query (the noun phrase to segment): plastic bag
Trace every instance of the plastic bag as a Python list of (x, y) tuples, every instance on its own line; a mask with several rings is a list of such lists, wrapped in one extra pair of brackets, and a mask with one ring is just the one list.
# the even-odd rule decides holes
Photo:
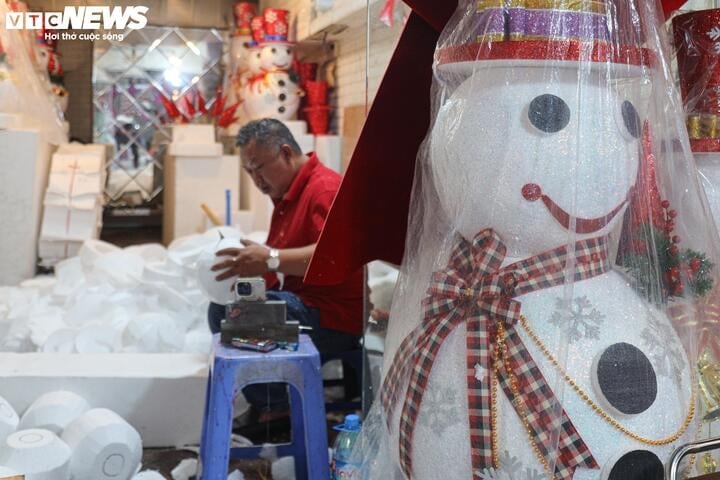
[(669, 68), (669, 50), (658, 4), (644, 1), (487, 0), (462, 2), (445, 28), (435, 51), (432, 126), (419, 152), (405, 255), (391, 310), (381, 392), (365, 423), (362, 444), (367, 478), (460, 479), (663, 479), (663, 465), (676, 447), (697, 437), (700, 414), (695, 386), (699, 326), (704, 318), (696, 303), (709, 296), (716, 283), (717, 240), (693, 162), (680, 103)]

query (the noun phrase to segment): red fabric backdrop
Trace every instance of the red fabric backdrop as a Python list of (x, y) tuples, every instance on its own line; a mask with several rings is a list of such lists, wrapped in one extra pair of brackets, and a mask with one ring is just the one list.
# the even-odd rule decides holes
[[(453, 0), (405, 0), (413, 11), (408, 21), (374, 101), (339, 192), (335, 200), (308, 271), (305, 282), (318, 285), (337, 284), (368, 262), (377, 259), (397, 264), (401, 262), (404, 248), (410, 196), (417, 150), (426, 134), (429, 124), (433, 53), (439, 34), (456, 8), (457, 2)], [(666, 17), (686, 0), (661, 0)]]

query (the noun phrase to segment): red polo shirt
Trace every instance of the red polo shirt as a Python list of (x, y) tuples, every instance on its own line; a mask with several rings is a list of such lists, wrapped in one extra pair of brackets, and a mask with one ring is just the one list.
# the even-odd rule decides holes
[[(297, 173), (289, 189), (281, 200), (274, 200), (274, 207), (268, 236), (267, 245), (279, 249), (303, 247), (317, 242), (334, 199), (339, 189), (342, 177), (337, 173), (320, 163), (316, 154), (311, 152), (308, 160)], [(363, 327), (362, 315), (363, 295), (363, 276), (361, 270), (350, 276), (343, 284), (331, 286), (315, 286), (305, 285), (301, 277), (285, 275), (283, 289), (297, 294), (306, 305), (317, 308), (320, 312), (320, 322), (323, 327), (360, 335)], [(269, 288), (277, 288), (279, 285), (275, 276), (270, 274), (267, 278)]]

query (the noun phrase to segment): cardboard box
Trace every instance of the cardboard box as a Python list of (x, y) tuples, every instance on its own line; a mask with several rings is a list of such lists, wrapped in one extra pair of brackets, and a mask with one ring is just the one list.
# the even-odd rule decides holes
[(176, 143), (174, 142), (169, 145), (168, 154), (173, 156), (214, 157), (221, 156), (223, 152), (222, 144), (218, 143)]

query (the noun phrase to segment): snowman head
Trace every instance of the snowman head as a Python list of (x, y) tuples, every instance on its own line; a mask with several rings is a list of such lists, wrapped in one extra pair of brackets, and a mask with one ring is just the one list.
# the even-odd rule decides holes
[(262, 68), (268, 71), (289, 70), (292, 64), (293, 58), (293, 50), (291, 45), (287, 43), (277, 42), (272, 42), (264, 45), (261, 49), (261, 56)]
[(440, 108), (431, 136), (431, 165), (440, 202), (451, 223), (467, 239), (485, 228), (493, 228), (505, 242), (510, 256), (525, 256), (539, 253), (579, 239), (606, 235), (621, 220), (639, 166), (642, 119), (638, 79), (618, 78), (603, 64), (590, 66), (571, 62), (499, 61), (484, 62), (465, 78)]
[(247, 59), (247, 68), (251, 75), (257, 75), (262, 73), (263, 69), (261, 55), (261, 47), (253, 47), (249, 49)]

